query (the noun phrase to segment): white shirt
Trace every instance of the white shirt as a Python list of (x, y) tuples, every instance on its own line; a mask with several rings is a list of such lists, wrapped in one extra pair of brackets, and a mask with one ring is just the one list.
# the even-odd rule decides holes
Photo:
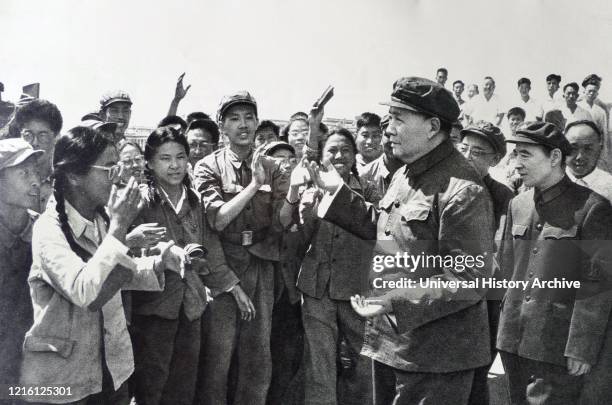
[(519, 107), (523, 109), (526, 113), (525, 121), (534, 121), (543, 119), (544, 113), (543, 109), (542, 104), (536, 101), (531, 97), (525, 102), (520, 98), (514, 102), (514, 104), (507, 109), (514, 107)]
[(589, 120), (593, 121), (591, 114), (586, 110), (578, 105), (577, 105), (573, 113), (569, 108), (568, 108), (566, 104), (562, 104), (559, 108), (562, 114), (566, 121), (566, 125), (572, 122), (582, 120)]
[(551, 98), (548, 91), (542, 102), (541, 106), (544, 114), (549, 111), (561, 109), (561, 108), (565, 103), (563, 96), (560, 91), (557, 91)]
[(572, 174), (569, 168), (566, 168), (566, 172), (571, 180), (580, 185), (587, 187), (606, 198), (606, 199), (612, 203), (612, 175), (605, 171), (598, 168), (596, 168), (588, 175), (578, 179)]
[(505, 110), (502, 105), (499, 98), (495, 93), (488, 100), (482, 95), (478, 95), (472, 98), (465, 106), (463, 110), (465, 115), (470, 117), (472, 123), (482, 120), (490, 122), (495, 125), (498, 125), (499, 120), (498, 116), (505, 113)]

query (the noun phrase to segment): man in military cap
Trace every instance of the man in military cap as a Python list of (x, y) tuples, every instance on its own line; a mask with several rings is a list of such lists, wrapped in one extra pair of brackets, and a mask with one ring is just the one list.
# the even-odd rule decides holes
[(40, 179), (37, 168), (37, 159), (45, 153), (40, 150), (35, 150), (24, 140), (18, 138), (0, 140), (0, 201), (0, 281), (0, 356), (0, 384), (4, 387), (18, 384), (24, 335), (33, 324), (33, 312), (27, 280), (32, 262), (31, 245), (32, 226), (38, 215), (31, 210), (39, 208)]
[[(254, 151), (253, 144), (258, 121), (257, 102), (248, 92), (242, 91), (223, 98), (218, 109), (217, 119), (220, 130), (230, 142), (227, 147), (216, 151), (199, 161), (194, 169), (194, 184), (201, 194), (208, 222), (214, 231), (219, 233), (228, 265), (240, 279), (241, 290), (234, 289), (217, 297), (203, 317), (203, 341), (198, 395), (200, 403), (226, 404), (229, 387), (236, 386), (232, 393), (235, 404), (264, 405), (271, 376), (270, 336), (274, 298), (274, 263), (279, 260), (278, 238), (269, 238), (281, 230), (278, 215), (288, 183), (276, 164), (264, 156), (262, 146)], [(235, 384), (228, 384), (230, 364), (234, 356), (237, 369)]]
[[(606, 279), (610, 277), (610, 248), (606, 246), (612, 235), (612, 207), (603, 197), (571, 181), (565, 173), (565, 159), (571, 152), (571, 145), (555, 125), (543, 122), (526, 124), (506, 141), (516, 144), (516, 169), (530, 190), (518, 195), (510, 202), (499, 258), (501, 268), (508, 280), (526, 283), (523, 287), (509, 288), (504, 298), (500, 320), (497, 344), (508, 378), (512, 404), (576, 404), (583, 384), (584, 375), (598, 362), (612, 303)], [(565, 280), (568, 284), (558, 284), (559, 280)]]
[[(455, 148), (449, 138), (451, 127), (459, 115), (459, 108), (451, 93), (435, 82), (417, 77), (405, 77), (395, 82), (389, 105), (390, 122), (387, 129), (393, 154), (406, 165), (396, 172), (386, 193), (376, 208), (342, 182), (339, 175), (329, 166), (325, 172), (314, 164), (309, 166), (314, 182), (326, 192), (319, 205), (318, 215), (366, 239), (377, 239), (373, 266), (370, 275), (373, 298), (352, 297), (353, 308), (361, 315), (368, 317), (362, 353), (374, 360), (373, 373), (376, 404), (467, 404), (475, 369), (490, 363), (490, 347), (486, 303), (484, 299), (485, 290), (476, 288), (451, 288), (426, 285), (431, 280), (464, 281), (480, 279), (490, 275), (487, 263), (492, 247), (494, 225), (491, 199), (478, 174)], [(483, 257), (483, 267), (469, 265), (464, 267), (444, 266), (440, 264), (404, 266), (393, 261), (387, 266), (376, 265), (378, 259), (398, 255), (463, 256), (470, 255)], [(407, 280), (418, 283), (416, 288), (395, 288), (392, 281)], [(418, 287), (420, 281), (427, 286)]]
[(100, 100), (100, 115), (103, 121), (116, 123), (117, 127), (115, 133), (114, 141), (117, 146), (125, 137), (125, 133), (130, 123), (132, 102), (128, 93), (121, 90), (114, 90), (103, 95)]

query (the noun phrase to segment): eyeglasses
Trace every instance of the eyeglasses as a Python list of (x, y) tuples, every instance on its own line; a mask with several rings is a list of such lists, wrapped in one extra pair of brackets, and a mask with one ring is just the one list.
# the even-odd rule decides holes
[(489, 155), (494, 155), (497, 153), (493, 152), (487, 152), (481, 149), (477, 149), (463, 143), (461, 143), (457, 145), (457, 147), (458, 151), (466, 156), (469, 152), (472, 156), (477, 158)]
[(117, 164), (109, 167), (103, 166), (93, 165), (89, 166), (92, 168), (106, 171), (108, 174), (108, 180), (112, 180), (111, 181), (120, 177), (123, 171), (123, 166), (119, 164)]
[(22, 139), (31, 144), (36, 138), (40, 144), (47, 144), (51, 142), (54, 138), (54, 134), (49, 132), (43, 132), (35, 133), (29, 130), (23, 130), (21, 134)]
[(127, 166), (132, 166), (136, 165), (137, 166), (142, 166), (144, 163), (144, 159), (141, 157), (134, 157), (136, 158), (128, 159), (124, 159), (119, 162), (120, 165)]
[(215, 144), (214, 143), (204, 142), (193, 142), (188, 144), (191, 149), (201, 148), (205, 148), (214, 147)]

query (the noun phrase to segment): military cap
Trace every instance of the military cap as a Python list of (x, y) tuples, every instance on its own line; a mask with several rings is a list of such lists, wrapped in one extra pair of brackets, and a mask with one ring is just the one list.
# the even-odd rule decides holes
[(508, 138), (505, 142), (516, 143), (525, 143), (541, 145), (554, 149), (560, 149), (563, 154), (568, 155), (572, 148), (560, 129), (556, 125), (546, 122), (527, 122), (520, 126), (517, 130), (515, 135)]
[(87, 119), (80, 122), (79, 125), (80, 126), (86, 127), (104, 132), (115, 133), (117, 127), (117, 123), (109, 122), (105, 122), (99, 119)]
[(285, 149), (289, 151), (293, 154), (295, 155), (295, 151), (294, 147), (287, 143), (282, 141), (274, 141), (276, 142), (272, 142), (265, 146), (264, 150), (264, 154), (268, 156), (270, 156), (275, 152), (282, 149)]
[(556, 74), (549, 74), (546, 78), (546, 80), (547, 82), (553, 80), (555, 80), (560, 83), (561, 81), (561, 76)]
[(131, 105), (132, 103), (131, 99), (128, 93), (122, 90), (114, 90), (106, 93), (101, 97), (100, 102), (101, 108), (103, 109), (114, 103), (118, 102), (122, 102), (127, 103)]
[(381, 102), (380, 104), (419, 112), (434, 116), (451, 124), (456, 121), (460, 113), (460, 109), (451, 92), (447, 90), (439, 84), (428, 79), (417, 77), (404, 77), (397, 80), (394, 84), (391, 96), (391, 100), (387, 102)]
[(380, 126), (383, 131), (388, 127), (390, 119), (390, 115), (388, 114), (387, 114), (381, 119)]
[(95, 120), (102, 121), (102, 119), (100, 116), (99, 111), (94, 111), (87, 113), (81, 117), (81, 121), (91, 120)]
[(491, 144), (496, 153), (505, 156), (506, 152), (506, 148), (504, 135), (498, 127), (489, 122), (482, 120), (468, 126), (459, 133), (462, 140), (466, 135), (471, 134), (475, 135), (485, 140)]
[(0, 171), (6, 168), (17, 166), (25, 161), (32, 156), (39, 156), (45, 152), (41, 150), (34, 150), (29, 143), (20, 138), (0, 139)]
[(219, 105), (217, 116), (217, 121), (221, 122), (223, 118), (226, 111), (232, 106), (239, 104), (245, 104), (253, 106), (257, 116), (257, 104), (255, 99), (249, 92), (245, 91), (240, 91), (233, 94), (223, 97)]

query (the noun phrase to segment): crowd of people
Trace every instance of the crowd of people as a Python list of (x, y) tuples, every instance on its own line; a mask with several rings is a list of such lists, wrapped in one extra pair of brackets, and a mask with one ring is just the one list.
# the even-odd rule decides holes
[[(481, 88), (471, 83), (464, 101), (465, 82), (457, 79), (447, 91), (448, 70), (439, 68), (434, 80), (406, 76), (394, 82), (385, 117), (365, 111), (356, 120), (356, 131), (324, 125), (324, 103), (292, 115), (283, 129), (270, 120), (261, 120), (256, 99), (244, 90), (223, 97), (214, 118), (200, 111), (178, 116), (178, 107), (188, 91), (180, 75), (169, 111), (141, 145), (126, 136), (133, 103), (126, 91), (113, 91), (101, 96), (99, 109), (84, 115), (79, 125), (64, 132), (62, 114), (52, 101), (25, 96), (15, 107), (0, 147), (0, 381), (0, 403), (281, 405), (304, 404), (490, 404), (487, 374), (498, 353), (507, 376), (508, 398), (495, 399), (514, 404), (603, 404), (612, 403), (612, 288), (612, 246), (612, 144), (608, 105), (597, 97), (603, 79), (592, 73), (581, 82), (564, 83), (556, 73), (546, 77), (548, 93), (539, 103), (530, 98), (531, 79), (519, 78), (517, 102), (502, 106), (495, 92), (495, 80), (487, 75)], [(440, 259), (411, 267), (390, 259), (403, 255)], [(485, 288), (486, 280), (526, 282), (527, 288)], [(571, 287), (546, 287), (557, 280), (581, 282)], [(376, 257), (383, 257), (383, 269), (371, 265)]]

